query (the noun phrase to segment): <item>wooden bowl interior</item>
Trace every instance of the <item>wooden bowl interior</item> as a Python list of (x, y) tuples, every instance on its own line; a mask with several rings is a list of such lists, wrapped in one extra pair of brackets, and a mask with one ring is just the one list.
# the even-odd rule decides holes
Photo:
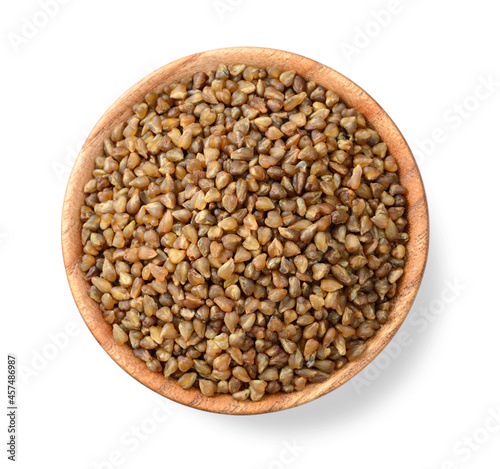
[[(305, 403), (336, 389), (364, 368), (390, 341), (407, 315), (420, 285), (427, 257), (428, 243), (428, 215), (424, 188), (417, 165), (406, 142), (393, 122), (377, 103), (365, 92), (350, 80), (337, 72), (310, 59), (284, 51), (256, 48), (230, 48), (199, 53), (176, 61), (155, 71), (136, 84), (116, 101), (99, 121), (90, 134), (76, 161), (68, 183), (64, 203), (62, 221), (62, 241), (64, 261), (71, 290), (80, 313), (93, 335), (110, 356), (128, 373), (149, 388), (170, 399), (203, 410), (228, 414), (257, 414), (285, 409)], [(90, 179), (96, 157), (103, 154), (103, 143), (114, 127), (132, 115), (131, 106), (142, 99), (148, 91), (162, 89), (165, 85), (200, 71), (215, 70), (220, 63), (230, 64), (241, 63), (262, 67), (276, 65), (283, 70), (295, 70), (302, 76), (336, 92), (346, 104), (360, 111), (388, 145), (389, 151), (397, 160), (402, 184), (408, 188), (408, 205), (407, 210), (409, 241), (407, 245), (407, 261), (404, 274), (400, 282), (397, 295), (391, 300), (392, 306), (390, 319), (369, 342), (364, 355), (357, 360), (349, 363), (322, 383), (310, 384), (302, 391), (286, 394), (267, 395), (259, 402), (237, 402), (229, 395), (220, 395), (210, 398), (203, 396), (197, 389), (183, 390), (173, 379), (165, 379), (163, 375), (150, 372), (142, 361), (134, 356), (130, 347), (116, 345), (112, 336), (111, 326), (105, 322), (98, 305), (86, 295), (89, 285), (80, 269), (82, 250), (80, 238), (81, 224), (79, 219), (80, 209), (85, 197), (83, 191), (85, 183)]]

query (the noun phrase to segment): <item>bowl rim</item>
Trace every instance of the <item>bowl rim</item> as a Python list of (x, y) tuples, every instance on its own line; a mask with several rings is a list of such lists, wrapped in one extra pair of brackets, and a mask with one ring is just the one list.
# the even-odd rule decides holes
[[(429, 217), (424, 185), (416, 162), (406, 141), (395, 124), (378, 103), (359, 86), (335, 70), (307, 57), (276, 49), (257, 47), (231, 47), (210, 50), (190, 55), (167, 64), (151, 73), (132, 86), (115, 101), (97, 122), (85, 142), (74, 164), (65, 193), (61, 224), (61, 236), (64, 264), (71, 291), (81, 316), (94, 337), (116, 363), (139, 382), (161, 395), (184, 405), (205, 411), (233, 415), (260, 414), (293, 408), (323, 396), (344, 384), (366, 367), (390, 342), (408, 315), (422, 281), (428, 255), (429, 239)], [(360, 111), (371, 125), (381, 136), (398, 162), (401, 181), (412, 189), (408, 191), (407, 213), (409, 238), (405, 272), (398, 286), (398, 292), (391, 301), (391, 316), (374, 337), (368, 340), (366, 352), (359, 358), (347, 364), (321, 383), (309, 384), (301, 391), (268, 395), (259, 401), (236, 401), (228, 393), (205, 398), (198, 389), (183, 390), (173, 379), (165, 379), (162, 374), (150, 372), (142, 361), (134, 356), (130, 347), (116, 345), (113, 339), (110, 325), (104, 321), (98, 305), (87, 296), (88, 283), (79, 267), (82, 251), (80, 232), (79, 210), (83, 199), (83, 186), (91, 174), (84, 166), (93, 167), (93, 162), (102, 147), (105, 132), (131, 114), (130, 109), (131, 104), (138, 101), (150, 90), (162, 88), (165, 84), (193, 74), (193, 70), (207, 71), (219, 63), (244, 63), (248, 65), (275, 64), (285, 71), (287, 63), (302, 76), (338, 93), (342, 101)]]

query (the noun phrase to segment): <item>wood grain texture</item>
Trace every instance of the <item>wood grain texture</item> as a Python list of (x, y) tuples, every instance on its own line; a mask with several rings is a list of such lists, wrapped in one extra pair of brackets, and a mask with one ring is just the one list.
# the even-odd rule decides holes
[[(62, 245), (65, 266), (70, 287), (80, 313), (95, 338), (112, 358), (130, 375), (159, 394), (182, 404), (208, 411), (227, 414), (254, 414), (272, 412), (297, 406), (315, 399), (337, 388), (349, 380), (371, 362), (391, 340), (409, 312), (421, 282), (427, 258), (429, 234), (428, 209), (423, 185), (417, 165), (406, 142), (396, 126), (379, 105), (361, 88), (339, 73), (306, 57), (278, 50), (248, 47), (220, 49), (200, 53), (178, 60), (155, 71), (136, 84), (118, 99), (103, 116), (91, 132), (76, 161), (69, 180), (65, 197), (62, 218)], [(348, 364), (324, 382), (307, 385), (303, 391), (286, 394), (267, 395), (259, 402), (237, 402), (229, 395), (218, 395), (212, 398), (205, 397), (197, 389), (183, 390), (173, 379), (166, 379), (160, 374), (150, 372), (142, 361), (134, 356), (129, 346), (119, 346), (114, 343), (111, 326), (104, 321), (98, 305), (86, 295), (89, 287), (80, 268), (82, 249), (80, 238), (81, 224), (79, 218), (80, 208), (84, 201), (83, 185), (90, 179), (96, 157), (102, 154), (104, 138), (108, 138), (112, 129), (131, 115), (131, 106), (142, 99), (149, 90), (161, 90), (163, 86), (200, 71), (215, 69), (221, 63), (229, 64), (240, 63), (262, 67), (275, 65), (284, 70), (294, 69), (302, 76), (338, 93), (344, 102), (360, 111), (388, 145), (389, 151), (397, 160), (402, 184), (408, 188), (408, 205), (407, 209), (409, 240), (407, 246), (407, 262), (405, 272), (398, 287), (398, 293), (392, 301), (392, 308), (389, 320), (368, 343), (365, 354), (357, 360)]]

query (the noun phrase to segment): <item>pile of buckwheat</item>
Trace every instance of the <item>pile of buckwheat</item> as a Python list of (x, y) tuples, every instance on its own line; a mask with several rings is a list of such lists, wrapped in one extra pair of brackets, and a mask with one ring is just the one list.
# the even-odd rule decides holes
[(132, 116), (113, 130), (96, 162), (91, 180), (85, 185), (86, 200), (81, 210), (83, 255), (81, 268), (92, 283), (88, 295), (98, 303), (118, 345), (127, 344), (152, 372), (160, 372), (186, 389), (197, 386), (206, 397), (229, 392), (236, 400), (260, 400), (266, 393), (293, 392), (324, 379), (364, 353), (368, 341), (389, 318), (389, 299), (393, 297), (404, 267), (407, 222), (405, 218), (406, 189), (399, 184), (397, 163), (388, 148), (359, 112), (346, 106), (336, 93), (305, 79), (293, 71), (238, 65), (220, 65), (216, 71), (197, 73), (146, 97), (132, 108)]

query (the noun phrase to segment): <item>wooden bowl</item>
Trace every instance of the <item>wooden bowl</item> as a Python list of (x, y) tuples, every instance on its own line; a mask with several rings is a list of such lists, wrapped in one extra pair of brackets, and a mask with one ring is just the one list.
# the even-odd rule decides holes
[[(418, 167), (406, 142), (397, 127), (380, 106), (362, 89), (344, 76), (328, 67), (303, 56), (278, 50), (248, 47), (220, 49), (195, 54), (168, 64), (152, 73), (133, 86), (114, 103), (98, 122), (87, 139), (76, 161), (69, 180), (65, 197), (62, 218), (62, 242), (64, 261), (70, 287), (79, 311), (93, 335), (110, 356), (128, 373), (143, 384), (160, 394), (179, 403), (207, 411), (229, 414), (254, 414), (272, 412), (297, 406), (315, 399), (339, 387), (358, 373), (377, 356), (393, 337), (407, 315), (418, 291), (425, 267), (428, 249), (428, 214), (425, 193)], [(407, 209), (409, 241), (407, 245), (407, 260), (405, 272), (399, 284), (397, 294), (392, 300), (392, 310), (389, 320), (368, 343), (365, 353), (358, 359), (347, 364), (324, 382), (307, 385), (304, 390), (298, 392), (267, 395), (260, 401), (236, 401), (229, 395), (218, 395), (211, 398), (203, 396), (198, 389), (183, 390), (173, 379), (165, 379), (162, 374), (150, 372), (142, 361), (134, 356), (130, 347), (116, 345), (113, 339), (111, 326), (105, 322), (98, 305), (86, 295), (89, 285), (80, 269), (82, 250), (80, 238), (81, 224), (79, 218), (80, 208), (84, 201), (84, 185), (90, 179), (96, 157), (103, 153), (103, 140), (109, 137), (111, 129), (131, 115), (131, 106), (142, 99), (149, 90), (161, 90), (165, 85), (200, 71), (215, 70), (220, 63), (230, 64), (239, 63), (261, 67), (275, 65), (284, 70), (294, 69), (307, 80), (313, 80), (327, 89), (335, 91), (345, 103), (361, 112), (387, 145), (390, 153), (396, 158), (402, 183), (408, 188)]]

